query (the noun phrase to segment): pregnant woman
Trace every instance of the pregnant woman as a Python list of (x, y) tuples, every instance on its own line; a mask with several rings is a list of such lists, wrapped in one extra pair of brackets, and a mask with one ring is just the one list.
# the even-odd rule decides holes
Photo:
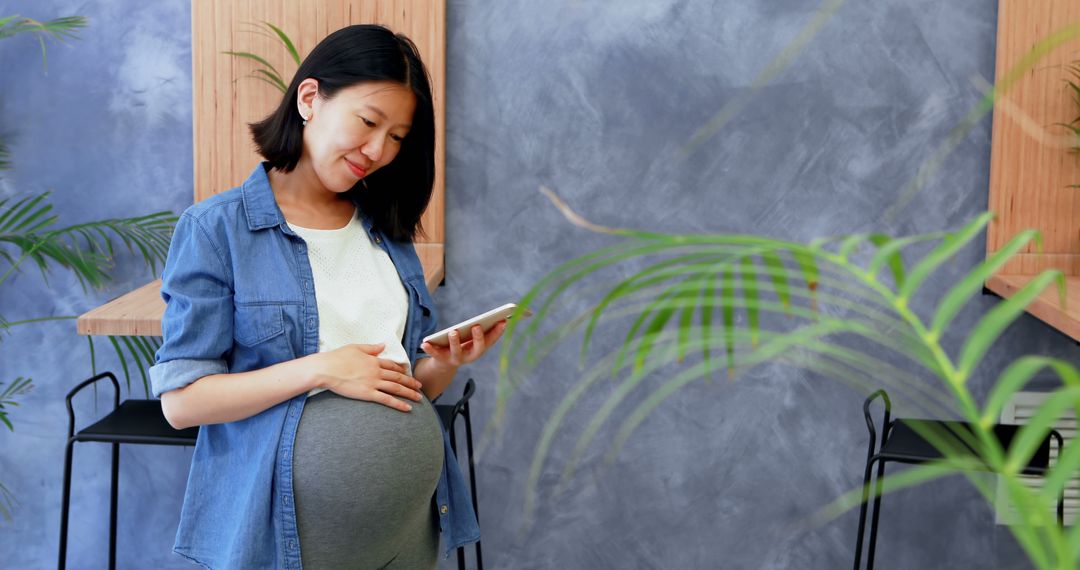
[(310, 570), (368, 568), (435, 568), (441, 534), (444, 554), (479, 539), (479, 530), (464, 480), (431, 402), (448, 387), (460, 366), (478, 359), (503, 334), (505, 320), (485, 334), (478, 326), (466, 340), (452, 335), (448, 349), (421, 342), (437, 329), (435, 311), (413, 243), (434, 185), (434, 111), (427, 72), (412, 41), (381, 26), (357, 25), (338, 30), (319, 43), (301, 65), (278, 109), (251, 127), (255, 144), (264, 159), (243, 184), (186, 208), (177, 223), (162, 276), (163, 342), (150, 369), (153, 390), (173, 427), (200, 426), (173, 551), (211, 569), (304, 568)]

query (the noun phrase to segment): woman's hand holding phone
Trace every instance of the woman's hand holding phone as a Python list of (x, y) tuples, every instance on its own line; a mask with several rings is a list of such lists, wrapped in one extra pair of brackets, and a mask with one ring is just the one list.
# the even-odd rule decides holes
[(481, 325), (474, 325), (471, 330), (472, 337), (463, 341), (456, 330), (449, 332), (449, 347), (441, 347), (430, 342), (425, 342), (420, 346), (423, 350), (444, 365), (458, 367), (472, 362), (480, 358), (488, 348), (494, 345), (506, 329), (508, 320), (504, 319), (499, 321), (485, 333)]
[(384, 344), (349, 344), (331, 351), (317, 353), (310, 356), (318, 359), (318, 386), (345, 397), (378, 403), (405, 412), (411, 411), (411, 406), (395, 397), (399, 396), (418, 402), (422, 400), (420, 381), (405, 374), (407, 368), (400, 363), (377, 357), (383, 352)]

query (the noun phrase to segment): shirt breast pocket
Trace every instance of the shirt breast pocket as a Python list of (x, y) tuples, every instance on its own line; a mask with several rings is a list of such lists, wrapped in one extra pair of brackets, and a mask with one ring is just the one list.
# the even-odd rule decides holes
[(287, 333), (287, 321), (283, 315), (283, 307), (278, 304), (259, 303), (250, 305), (236, 304), (234, 312), (234, 362), (230, 370), (243, 371), (261, 368), (276, 363), (294, 359), (295, 354)]

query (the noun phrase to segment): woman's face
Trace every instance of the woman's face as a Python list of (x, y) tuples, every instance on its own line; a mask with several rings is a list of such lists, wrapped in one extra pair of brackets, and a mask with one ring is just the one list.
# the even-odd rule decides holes
[(410, 129), (416, 102), (415, 96), (407, 86), (391, 81), (366, 82), (341, 89), (329, 101), (317, 93), (317, 81), (309, 78), (302, 83), (298, 95), (298, 107), (302, 117), (307, 117), (308, 122), (303, 131), (303, 159), (308, 160), (315, 174), (325, 188), (334, 192), (347, 192), (360, 180), (393, 161)]

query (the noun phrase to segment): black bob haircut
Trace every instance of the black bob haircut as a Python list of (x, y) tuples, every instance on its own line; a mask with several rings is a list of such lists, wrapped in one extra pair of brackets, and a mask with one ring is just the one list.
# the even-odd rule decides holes
[(319, 96), (330, 100), (339, 90), (368, 81), (393, 81), (408, 87), (416, 97), (416, 106), (410, 130), (394, 160), (365, 178), (367, 188), (361, 180), (345, 194), (377, 227), (395, 240), (412, 241), (417, 234), (425, 234), (420, 219), (432, 196), (435, 174), (434, 150), (435, 144), (435, 121), (429, 78), (416, 46), (409, 38), (378, 25), (352, 25), (336, 31), (324, 38), (301, 63), (277, 109), (263, 120), (249, 125), (257, 150), (273, 168), (288, 172), (296, 168), (302, 154), (302, 119), (296, 108), (299, 83), (308, 78), (317, 79)]

